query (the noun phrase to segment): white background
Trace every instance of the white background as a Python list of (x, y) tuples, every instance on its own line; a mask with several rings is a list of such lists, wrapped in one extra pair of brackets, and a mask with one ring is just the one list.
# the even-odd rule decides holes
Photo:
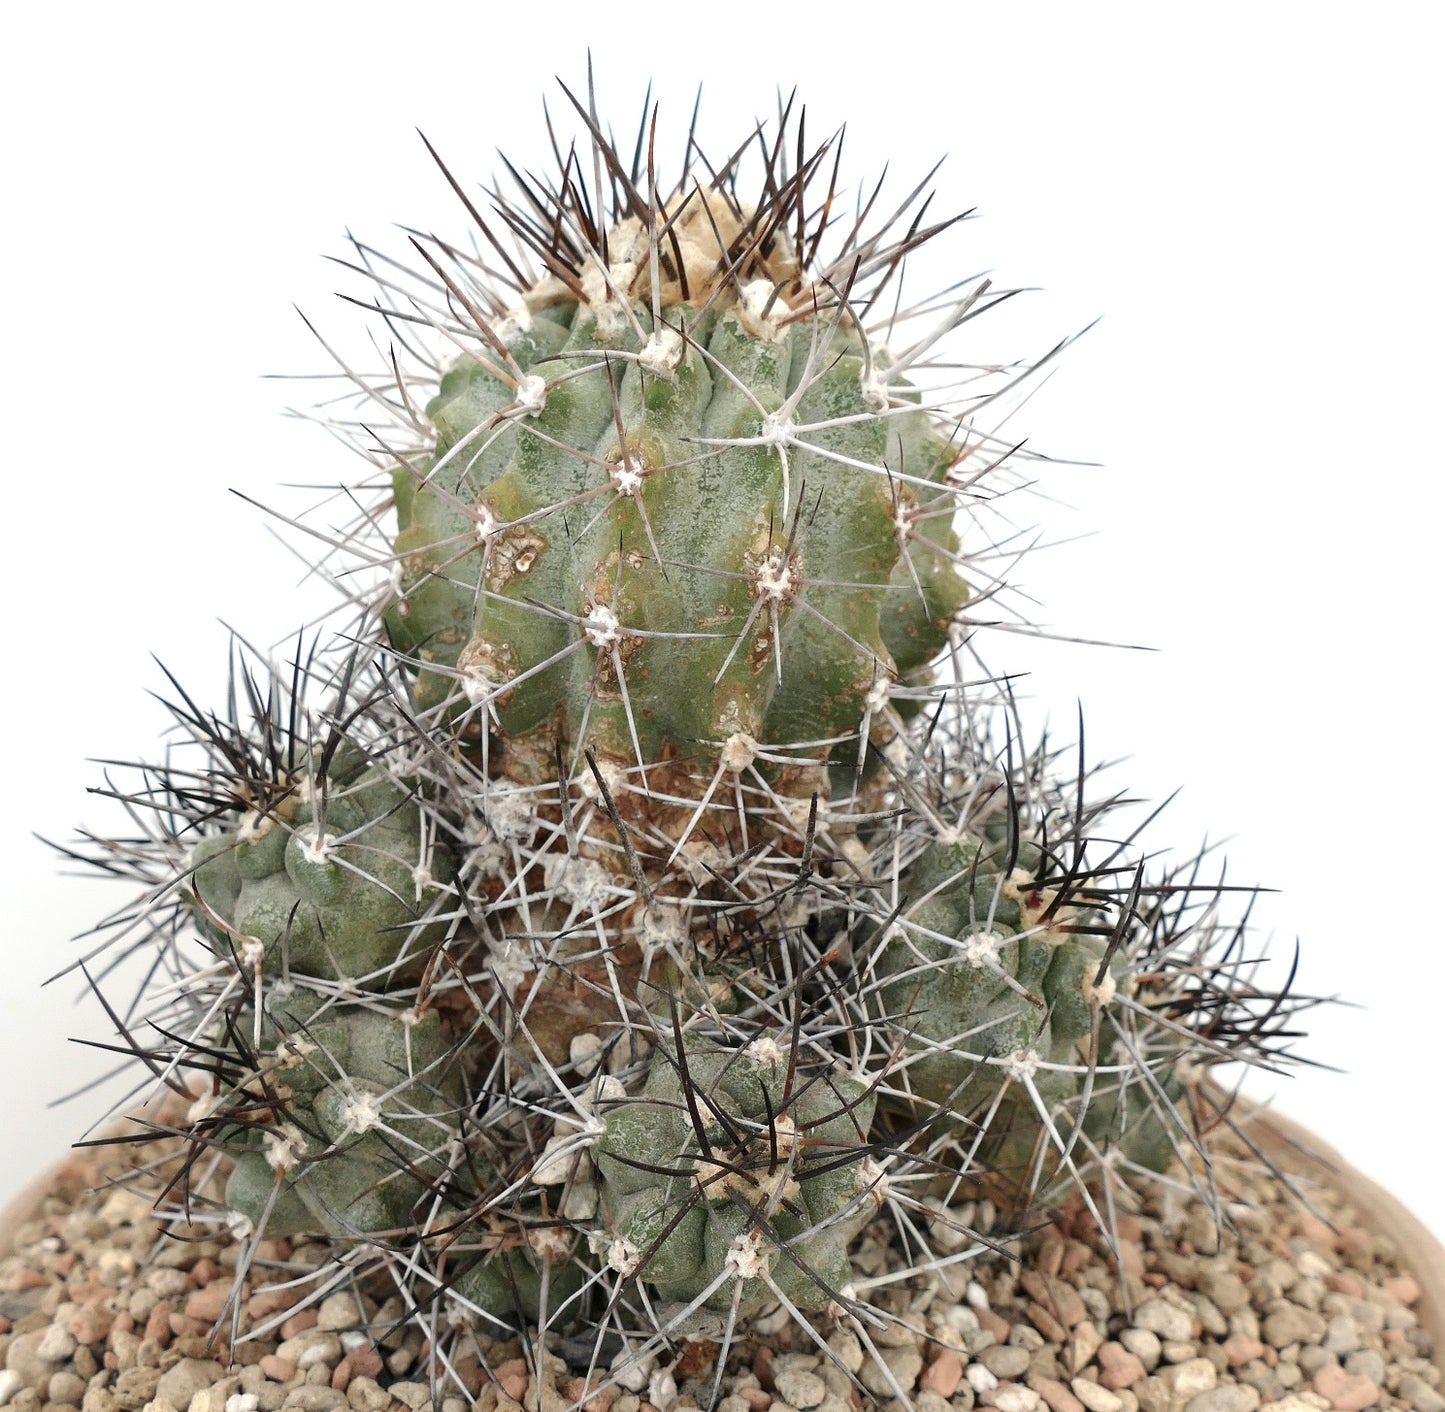
[(106, 1027), (72, 981), (37, 987), (77, 952), (69, 939), (122, 898), (97, 882), (65, 880), (32, 831), (54, 838), (113, 823), (86, 758), (154, 756), (163, 723), (153, 651), (206, 702), (219, 704), (228, 622), (271, 644), (327, 603), (230, 488), (294, 507), (307, 498), (277, 483), (337, 484), (358, 468), (323, 433), (279, 415), (309, 392), (260, 376), (326, 365), (291, 305), (355, 346), (362, 316), (334, 299), (344, 227), (400, 250), (393, 221), (460, 235), (465, 222), (413, 130), (420, 126), (469, 184), (498, 171), (497, 146), (532, 167), (547, 161), (540, 99), (564, 111), (553, 73), (580, 86), (591, 45), (604, 107), (630, 133), (651, 73), (673, 153), (701, 79), (707, 146), (728, 149), (796, 83), (818, 138), (845, 119), (853, 183), (890, 164), (898, 197), (944, 153), (936, 211), (976, 206), (982, 217), (948, 235), (942, 271), (1041, 287), (975, 326), (971, 353), (1026, 354), (1105, 316), (1011, 424), (1039, 450), (1099, 465), (1050, 468), (1029, 511), (1050, 541), (1092, 535), (1033, 557), (1015, 576), (1040, 599), (1039, 620), (1065, 633), (1149, 646), (1154, 653), (1000, 640), (988, 646), (1067, 731), (1082, 700), (1095, 757), (1132, 757), (1115, 777), (1153, 799), (1184, 788), (1149, 836), (1157, 848), (1228, 837), (1232, 877), (1277, 887), (1255, 913), (1281, 955), (1302, 941), (1301, 986), (1360, 1005), (1318, 1015), (1304, 1054), (1342, 1069), (1260, 1087), (1392, 1188), (1445, 1236), (1440, 1162), (1442, 962), (1439, 695), (1441, 286), (1439, 43), (1434, 6), (1312, 3), (898, 5), (793, 22), (777, 7), (576, 5), (552, 1), (493, 16), (493, 4), (31, 6), (8, 22), (4, 82), (4, 514), (3, 780), (0, 1199), (51, 1160), (103, 1107), (94, 1094), (53, 1112), (47, 1105), (104, 1068), (103, 1058), (65, 1041)]

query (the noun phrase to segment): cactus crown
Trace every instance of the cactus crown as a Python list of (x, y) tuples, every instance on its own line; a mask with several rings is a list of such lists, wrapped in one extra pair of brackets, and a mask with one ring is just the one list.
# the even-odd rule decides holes
[[(174, 713), (203, 758), (149, 770), (130, 802), (142, 836), (99, 845), (99, 862), (145, 884), (117, 929), (130, 946), (155, 948), (167, 985), (137, 1002), (158, 1040), (125, 1023), (125, 1042), (185, 1103), (150, 1120), (187, 1140), (174, 1184), (247, 1239), (241, 1272), (265, 1238), (319, 1232), (357, 1280), (393, 1280), (422, 1319), (448, 1304), (459, 1329), (595, 1329), (587, 1367), (611, 1338), (616, 1378), (703, 1330), (730, 1346), (768, 1308), (848, 1322), (868, 1348), (903, 1279), (941, 1279), (992, 1240), (960, 1229), (958, 1202), (986, 1196), (1016, 1229), (1072, 1191), (1109, 1231), (1125, 1172), (1159, 1172), (1229, 1108), (1200, 1078), (1217, 1063), (1283, 1059), (1301, 1001), (1262, 988), (1198, 861), (1154, 878), (1110, 832), (1113, 807), (1046, 742), (1024, 752), (1007, 694), (972, 665), (970, 605), (997, 597), (990, 506), (1017, 474), (988, 409), (1028, 371), (931, 367), (933, 345), (1009, 294), (982, 283), (906, 318), (895, 297), (906, 255), (954, 223), (926, 224), (918, 194), (880, 218), (876, 188), (845, 215), (834, 143), (810, 149), (790, 110), (714, 167), (689, 131), (682, 177), (661, 198), (649, 119), (629, 160), (607, 141), (592, 106), (578, 104), (593, 160), (569, 152), (550, 186), (528, 176), (486, 216), (448, 173), (476, 226), (473, 247), (417, 237), (415, 271), (358, 244), (356, 264), (395, 343), (383, 376), (346, 373), (362, 410), (338, 423), (380, 472), (380, 500), (332, 544), (386, 580), (354, 594), (364, 625), (274, 671), (239, 654), (229, 712), (212, 717), (181, 696)], [(892, 1248), (893, 1274), (861, 1279), (852, 1250)], [(739, 195), (748, 153), (762, 157), (755, 194)]]

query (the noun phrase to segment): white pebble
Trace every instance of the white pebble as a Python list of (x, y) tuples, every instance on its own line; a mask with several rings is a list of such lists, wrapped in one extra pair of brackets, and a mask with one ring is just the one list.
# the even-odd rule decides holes
[(58, 1324), (52, 1324), (45, 1332), (36, 1349), (36, 1354), (39, 1358), (54, 1362), (58, 1362), (68, 1359), (77, 1349), (77, 1340), (68, 1330)]
[(787, 1404), (798, 1409), (810, 1409), (821, 1403), (827, 1394), (827, 1387), (823, 1380), (814, 1373), (801, 1369), (791, 1368), (774, 1374), (776, 1390)]
[(666, 1369), (659, 1369), (653, 1372), (648, 1382), (648, 1401), (660, 1412), (666, 1412), (676, 1400), (678, 1392), (676, 1383), (670, 1371)]
[(348, 1291), (343, 1291), (328, 1296), (319, 1307), (316, 1328), (332, 1331), (357, 1327), (364, 1319), (354, 1294)]
[(1247, 1383), (1223, 1383), (1197, 1395), (1188, 1402), (1184, 1412), (1256, 1412), (1261, 1402), (1259, 1391)]
[(1090, 1380), (1080, 1377), (1074, 1377), (1070, 1383), (1071, 1390), (1090, 1412), (1120, 1412), (1124, 1405), (1122, 1399), (1115, 1393)]
[(1041, 1405), (1041, 1398), (1031, 1388), (1015, 1383), (1004, 1383), (987, 1396), (987, 1405), (994, 1407), (1000, 1412), (1037, 1412)]
[(1134, 1327), (1153, 1332), (1163, 1340), (1176, 1341), (1187, 1340), (1190, 1336), (1193, 1322), (1189, 1313), (1162, 1299), (1152, 1298), (1141, 1303), (1135, 1313), (1133, 1321)]
[(965, 1371), (965, 1378), (977, 1394), (981, 1394), (993, 1391), (998, 1386), (998, 1379), (982, 1363), (971, 1363)]
[(861, 1343), (852, 1331), (844, 1328), (834, 1329), (828, 1340), (828, 1349), (849, 1373), (856, 1375), (863, 1366), (864, 1354)]
[(1152, 1372), (1157, 1368), (1162, 1356), (1162, 1345), (1158, 1335), (1147, 1329), (1129, 1328), (1120, 1333), (1119, 1340), (1127, 1350), (1139, 1358), (1147, 1371)]
[(655, 1355), (639, 1355), (625, 1345), (614, 1359), (610, 1371), (614, 1380), (625, 1389), (634, 1393), (639, 1393), (648, 1386), (649, 1376), (656, 1362)]
[(581, 1033), (573, 1037), (569, 1045), (569, 1057), (578, 1076), (589, 1077), (594, 1073), (601, 1061), (602, 1039), (595, 1033)]
[(0, 1371), (0, 1407), (7, 1405), (14, 1396), (24, 1385), (24, 1380), (20, 1373), (12, 1369)]
[(1196, 1358), (1173, 1366), (1165, 1370), (1161, 1375), (1177, 1403), (1185, 1403), (1201, 1393), (1214, 1388), (1218, 1382), (1218, 1373), (1213, 1363), (1203, 1358)]

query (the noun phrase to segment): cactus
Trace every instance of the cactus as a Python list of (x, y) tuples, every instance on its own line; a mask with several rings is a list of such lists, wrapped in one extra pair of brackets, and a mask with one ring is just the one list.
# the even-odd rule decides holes
[(610, 1263), (627, 1272), (643, 1271), (662, 1296), (753, 1313), (783, 1297), (800, 1309), (826, 1309), (850, 1280), (847, 1244), (881, 1206), (881, 1169), (866, 1154), (874, 1100), (868, 1085), (851, 1076), (800, 1072), (791, 1049), (765, 1033), (739, 1049), (708, 1049), (695, 1044), (656, 1052), (645, 1087), (635, 1100), (612, 1106), (594, 1157), (603, 1183), (614, 1242), (608, 1253)]
[[(256, 1247), (271, 1234), (319, 1233), (360, 1278), (391, 1278), (421, 1319), (446, 1301), (458, 1325), (611, 1328), (635, 1361), (720, 1318), (728, 1343), (769, 1307), (848, 1320), (864, 1340), (878, 1317), (849, 1253), (866, 1232), (911, 1274), (938, 1275), (987, 1243), (951, 1228), (953, 1202), (985, 1193), (1019, 1229), (1072, 1189), (1109, 1225), (1122, 1172), (1160, 1171), (1226, 1111), (1200, 1079), (1215, 1063), (1283, 1060), (1303, 1001), (1259, 987), (1198, 861), (1156, 879), (1101, 832), (1118, 800), (1093, 801), (1090, 770), (1066, 771), (1048, 745), (1022, 753), (1006, 695), (971, 666), (972, 607), (998, 596), (990, 505), (1023, 459), (976, 418), (1032, 369), (1004, 369), (956, 406), (929, 350), (1009, 293), (976, 284), (914, 333), (891, 288), (909, 251), (941, 232), (913, 201), (874, 223), (871, 197), (840, 241), (830, 143), (811, 152), (785, 109), (752, 201), (743, 199), (743, 153), (715, 169), (694, 156), (671, 188), (606, 142), (594, 110), (577, 105), (613, 199), (568, 158), (554, 188), (527, 177), (497, 217), (540, 268), (529, 269), (446, 173), (507, 272), (434, 238), (414, 279), (357, 247), (376, 307), (405, 349), (428, 322), (447, 352), (375, 381), (348, 372), (367, 408), (353, 432), (387, 487), (338, 546), (387, 577), (353, 601), (363, 614), (337, 645), (273, 665), (239, 656), (230, 712), (206, 717), (183, 695), (174, 712), (202, 759), (173, 758), (130, 797), (145, 836), (100, 845), (100, 862), (146, 884), (121, 934), (158, 949), (171, 984), (139, 1004), (160, 1041), (122, 1020), (124, 1041), (174, 1088), (188, 1067), (207, 1080), (164, 1125), (188, 1140), (180, 1183)], [(225, 1187), (206, 1186), (194, 1157), (212, 1148), (229, 1163)]]

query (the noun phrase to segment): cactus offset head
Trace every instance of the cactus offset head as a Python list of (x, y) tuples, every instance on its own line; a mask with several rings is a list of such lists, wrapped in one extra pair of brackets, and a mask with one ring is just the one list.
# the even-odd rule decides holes
[[(392, 644), (419, 668), (417, 698), (489, 741), (505, 774), (527, 784), (586, 772), (585, 750), (624, 784), (616, 799), (623, 811), (656, 814), (665, 798), (686, 810), (724, 777), (745, 777), (761, 756), (784, 795), (827, 791), (820, 763), (856, 754), (870, 718), (897, 688), (924, 686), (969, 593), (953, 517), (979, 445), (960, 438), (908, 381), (931, 336), (895, 351), (883, 297), (905, 251), (940, 227), (829, 239), (834, 192), (819, 199), (828, 143), (792, 171), (782, 143), (770, 151), (760, 200), (741, 199), (735, 167), (684, 169), (664, 197), (654, 170), (629, 169), (602, 143), (618, 203), (606, 217), (570, 178), (555, 191), (526, 188), (533, 215), (501, 212), (543, 266), (540, 276), (477, 292), (447, 246), (423, 251), (462, 314), (461, 349), (426, 407), (437, 436), (422, 458), (401, 456), (393, 472), (398, 523), (395, 585), (385, 613)], [(942, 319), (953, 324), (989, 302), (980, 285)]]
[(611, 1232), (608, 1261), (623, 1273), (643, 1278), (665, 1298), (748, 1314), (785, 1299), (800, 1309), (819, 1310), (838, 1300), (851, 1279), (848, 1244), (883, 1204), (882, 1170), (871, 1157), (868, 1139), (874, 1104), (869, 1085), (856, 1077), (798, 1066), (796, 1057), (772, 1035), (764, 1034), (740, 1048), (722, 1048), (695, 1041), (655, 1052), (646, 1086), (636, 1098), (612, 1107), (595, 1155)]

